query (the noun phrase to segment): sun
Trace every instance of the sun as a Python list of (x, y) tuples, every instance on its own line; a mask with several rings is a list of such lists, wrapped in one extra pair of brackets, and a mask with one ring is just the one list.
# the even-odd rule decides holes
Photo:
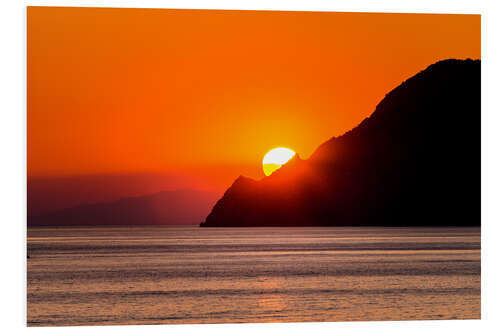
[(275, 148), (271, 150), (264, 156), (263, 161), (263, 170), (265, 175), (268, 176), (278, 169), (284, 164), (288, 162), (296, 153), (292, 150), (287, 148), (279, 147), (280, 148)]

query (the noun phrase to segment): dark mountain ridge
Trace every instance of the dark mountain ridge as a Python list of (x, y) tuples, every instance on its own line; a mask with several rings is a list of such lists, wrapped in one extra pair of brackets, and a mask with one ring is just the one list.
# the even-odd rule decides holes
[(201, 227), (276, 226), (449, 226), (480, 225), (480, 100), (481, 96), (480, 75), (480, 60), (459, 60), (451, 59), (438, 62), (404, 82), (385, 96), (373, 113), (352, 130), (339, 137), (334, 137), (319, 146), (309, 159), (301, 160), (298, 156), (268, 177), (258, 181), (240, 176), (215, 205)]

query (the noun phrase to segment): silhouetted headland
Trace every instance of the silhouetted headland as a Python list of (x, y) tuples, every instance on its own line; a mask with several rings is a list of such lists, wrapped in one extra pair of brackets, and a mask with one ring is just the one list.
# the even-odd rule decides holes
[(385, 96), (370, 117), (366, 118), (355, 128), (339, 137), (334, 137), (319, 146), (309, 159), (303, 161), (297, 156), (270, 176), (258, 181), (240, 176), (215, 205), (201, 227), (316, 226), (459, 226), (480, 225), (480, 103), (481, 97), (480, 74), (480, 60), (457, 60), (451, 59), (438, 62), (404, 82)]

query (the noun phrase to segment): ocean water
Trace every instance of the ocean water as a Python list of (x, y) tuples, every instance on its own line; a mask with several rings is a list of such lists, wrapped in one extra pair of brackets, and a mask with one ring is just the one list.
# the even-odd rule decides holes
[(148, 227), (28, 228), (27, 295), (27, 322), (29, 326), (78, 325), (215, 323), (259, 322), (351, 321), (438, 319), (465, 319), (480, 318), (480, 228), (205, 228), (185, 227)]

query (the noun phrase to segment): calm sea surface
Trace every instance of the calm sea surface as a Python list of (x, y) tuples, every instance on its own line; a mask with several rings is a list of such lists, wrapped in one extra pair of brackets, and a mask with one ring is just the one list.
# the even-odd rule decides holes
[(70, 325), (146, 324), (333, 321), (372, 320), (453, 319), (480, 318), (480, 228), (202, 228), (190, 227), (154, 227), (28, 228), (27, 322), (29, 326)]

